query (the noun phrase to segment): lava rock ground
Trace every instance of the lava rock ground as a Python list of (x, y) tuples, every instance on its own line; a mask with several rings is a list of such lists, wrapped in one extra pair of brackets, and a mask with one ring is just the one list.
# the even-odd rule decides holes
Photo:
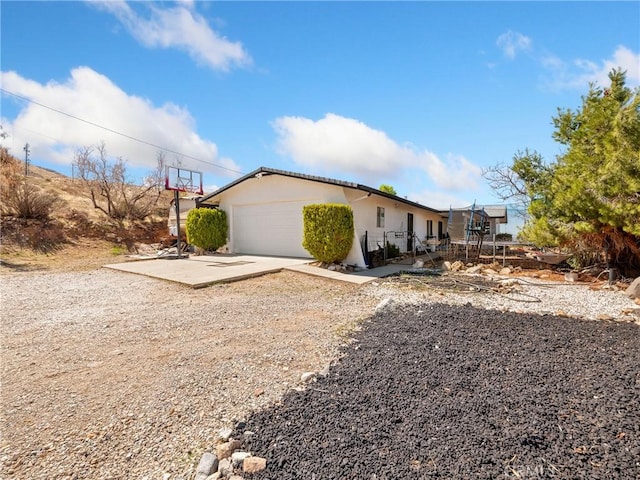
[(563, 479), (640, 479), (640, 328), (636, 324), (592, 321), (494, 311), (437, 304), (388, 308), (371, 318), (329, 372), (302, 392), (291, 391), (279, 405), (253, 415), (236, 428), (238, 435), (249, 429), (244, 448), (268, 460), (267, 470), (246, 478), (257, 479), (490, 479), (516, 478)]

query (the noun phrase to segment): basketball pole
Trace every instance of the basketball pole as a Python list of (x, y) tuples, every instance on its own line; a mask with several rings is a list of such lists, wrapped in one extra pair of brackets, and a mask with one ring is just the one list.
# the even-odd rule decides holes
[(176, 212), (177, 232), (177, 258), (180, 259), (181, 257), (181, 241), (180, 218), (179, 195), (180, 192), (178, 190), (174, 190), (174, 200)]
[[(177, 254), (176, 259), (184, 258), (181, 254), (181, 231), (180, 208), (180, 192), (188, 192), (201, 195), (203, 194), (202, 183), (202, 173), (186, 169), (181, 169), (178, 167), (167, 165), (165, 167), (165, 190), (174, 190), (174, 201), (176, 217), (176, 223), (177, 243), (176, 241)], [(197, 187), (194, 187), (194, 176), (198, 178)], [(188, 258), (188, 254), (185, 256)]]

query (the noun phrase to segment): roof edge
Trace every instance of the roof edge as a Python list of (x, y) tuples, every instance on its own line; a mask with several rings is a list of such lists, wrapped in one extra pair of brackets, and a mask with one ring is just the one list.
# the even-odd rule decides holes
[(211, 193), (201, 197), (197, 204), (205, 203), (210, 199), (239, 184), (251, 178), (255, 177), (259, 178), (263, 175), (277, 175), (340, 186), (363, 191), (372, 194), (387, 198), (404, 204), (436, 213), (440, 213), (440, 211), (422, 204), (361, 184), (324, 177), (298, 173), (272, 168), (262, 166), (233, 181), (226, 185)]

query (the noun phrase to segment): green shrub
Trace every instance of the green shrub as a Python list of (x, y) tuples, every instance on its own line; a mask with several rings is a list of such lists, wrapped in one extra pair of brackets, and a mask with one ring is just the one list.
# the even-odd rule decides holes
[(186, 221), (186, 229), (187, 241), (191, 244), (208, 251), (214, 251), (226, 244), (228, 228), (226, 214), (223, 210), (204, 208), (196, 208), (189, 211)]
[(495, 235), (497, 236), (495, 237), (496, 241), (512, 241), (513, 239), (513, 235), (510, 233), (500, 233)]
[(386, 258), (395, 258), (400, 257), (400, 249), (397, 245), (387, 241), (386, 247), (387, 251), (387, 255)]
[(353, 213), (350, 206), (342, 204), (314, 204), (303, 207), (304, 235), (302, 246), (316, 259), (322, 262), (329, 263), (340, 262), (346, 258), (352, 246), (354, 235), (354, 228)]
[(117, 256), (122, 255), (127, 253), (127, 250), (124, 246), (120, 245), (115, 245), (111, 248), (110, 252), (112, 255)]

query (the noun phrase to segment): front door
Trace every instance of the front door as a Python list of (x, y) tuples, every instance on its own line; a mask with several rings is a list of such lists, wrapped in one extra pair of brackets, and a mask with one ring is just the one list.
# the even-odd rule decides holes
[(408, 213), (407, 220), (407, 251), (409, 252), (413, 251), (413, 219), (413, 215), (412, 213)]

